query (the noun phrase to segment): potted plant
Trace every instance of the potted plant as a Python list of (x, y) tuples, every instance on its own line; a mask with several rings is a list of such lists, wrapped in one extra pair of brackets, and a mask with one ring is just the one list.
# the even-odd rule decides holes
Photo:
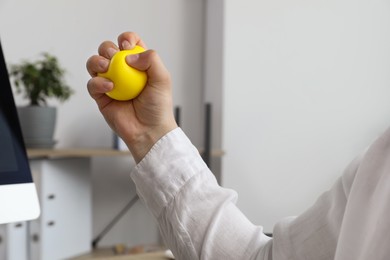
[(50, 148), (54, 146), (55, 142), (53, 139), (55, 127), (57, 111), (55, 107), (46, 105), (49, 98), (55, 98), (62, 102), (67, 100), (73, 93), (72, 89), (65, 83), (64, 79), (65, 70), (60, 65), (56, 57), (44, 52), (42, 58), (35, 61), (23, 61), (19, 64), (10, 65), (10, 76), (13, 81), (17, 93), (22, 93), (24, 97), (29, 100), (29, 105), (22, 107), (18, 107), (18, 113), (24, 139), (25, 143), (28, 148)]

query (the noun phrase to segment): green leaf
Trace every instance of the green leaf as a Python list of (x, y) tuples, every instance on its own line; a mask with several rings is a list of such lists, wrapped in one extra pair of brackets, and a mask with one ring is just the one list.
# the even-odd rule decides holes
[(73, 93), (73, 90), (66, 84), (64, 79), (65, 71), (60, 65), (56, 57), (51, 55), (48, 53), (43, 53), (42, 58), (35, 61), (22, 61), (20, 64), (12, 65), (10, 71), (10, 76), (18, 93), (22, 93), (25, 98), (29, 100), (31, 105), (46, 105), (48, 98), (55, 98), (62, 102), (68, 100)]

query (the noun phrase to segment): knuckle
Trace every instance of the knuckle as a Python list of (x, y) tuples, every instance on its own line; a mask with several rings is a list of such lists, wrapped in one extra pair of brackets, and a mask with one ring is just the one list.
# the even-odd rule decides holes
[(97, 55), (92, 55), (94, 56), (89, 57), (86, 63), (87, 68), (92, 68)]
[(147, 52), (149, 56), (151, 59), (155, 59), (159, 57), (158, 56), (157, 51), (153, 50), (154, 49), (150, 49), (148, 50), (147, 51)]
[(99, 71), (99, 64), (98, 62), (100, 58), (101, 57), (97, 55), (93, 55), (88, 59), (86, 63), (86, 67), (88, 71), (91, 76), (96, 76)]
[(111, 48), (112, 49), (118, 49), (118, 48), (113, 42), (109, 41), (103, 41), (105, 42), (101, 43), (98, 49), (98, 51), (99, 55), (104, 56), (104, 57), (109, 58), (110, 54), (108, 50)]
[(166, 73), (162, 74), (165, 75), (163, 77), (163, 81), (170, 83), (171, 81), (171, 75), (167, 70)]
[(94, 86), (94, 78), (92, 78), (88, 80), (87, 83), (87, 88), (89, 92), (91, 92)]
[(87, 85), (87, 90), (90, 96), (92, 97), (93, 95), (92, 86), (90, 82), (88, 82)]

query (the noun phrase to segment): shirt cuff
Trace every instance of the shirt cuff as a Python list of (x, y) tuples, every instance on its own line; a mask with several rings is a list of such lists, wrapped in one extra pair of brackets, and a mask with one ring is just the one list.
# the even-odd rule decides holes
[(198, 151), (184, 133), (181, 128), (176, 128), (167, 134), (158, 141), (138, 165), (134, 169), (131, 173), (131, 177), (136, 185), (137, 193), (157, 219), (160, 215), (162, 210), (175, 196), (188, 181), (195, 175), (200, 173), (207, 168)]

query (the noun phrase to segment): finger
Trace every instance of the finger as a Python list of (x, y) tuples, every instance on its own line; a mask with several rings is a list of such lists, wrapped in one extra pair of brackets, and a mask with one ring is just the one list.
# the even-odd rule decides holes
[(105, 41), (99, 46), (98, 51), (99, 55), (104, 57), (108, 59), (111, 59), (114, 54), (119, 51), (119, 49), (113, 42), (109, 41)]
[(147, 47), (145, 43), (142, 40), (139, 35), (133, 32), (124, 32), (118, 36), (118, 45), (121, 47), (119, 48), (124, 50), (129, 49), (133, 49), (137, 44), (145, 49), (147, 49)]
[(159, 56), (156, 51), (152, 50), (148, 50), (148, 51), (141, 53), (133, 55), (129, 55), (126, 57), (126, 61), (130, 66), (142, 71), (146, 71), (148, 78), (148, 83), (152, 84), (158, 82), (170, 82), (170, 75), (168, 71)]
[(103, 73), (107, 71), (109, 66), (109, 60), (103, 57), (98, 55), (93, 55), (95, 56), (91, 56), (87, 61), (86, 65), (88, 73), (93, 77), (97, 76), (98, 73)]
[(89, 80), (87, 84), (87, 88), (90, 95), (93, 99), (97, 100), (102, 96), (106, 96), (105, 93), (111, 91), (114, 87), (113, 83), (110, 81), (104, 78), (100, 77), (94, 77)]

